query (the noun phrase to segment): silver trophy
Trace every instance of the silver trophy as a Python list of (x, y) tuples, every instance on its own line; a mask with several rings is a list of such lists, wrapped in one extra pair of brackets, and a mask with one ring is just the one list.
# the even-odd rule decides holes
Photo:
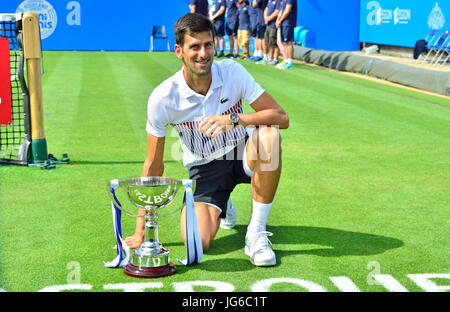
[[(125, 266), (124, 271), (127, 275), (135, 277), (148, 278), (167, 276), (176, 273), (176, 268), (174, 264), (170, 262), (168, 249), (164, 248), (158, 238), (158, 218), (161, 216), (166, 216), (174, 213), (180, 209), (182, 205), (177, 209), (169, 213), (161, 214), (161, 212), (166, 212), (167, 207), (173, 202), (179, 189), (184, 187), (182, 182), (174, 179), (163, 177), (141, 177), (129, 179), (124, 181), (118, 181), (118, 185), (117, 189), (121, 189), (126, 192), (128, 198), (135, 207), (132, 206), (136, 213), (131, 212), (118, 202), (117, 194), (110, 192), (112, 186), (111, 182), (107, 182), (107, 188), (112, 200), (119, 204), (117, 207), (130, 216), (144, 218), (145, 224), (145, 234), (144, 241), (138, 249), (131, 250), (131, 261)], [(139, 214), (137, 208), (145, 209), (145, 214)], [(196, 185), (194, 181), (193, 187)]]

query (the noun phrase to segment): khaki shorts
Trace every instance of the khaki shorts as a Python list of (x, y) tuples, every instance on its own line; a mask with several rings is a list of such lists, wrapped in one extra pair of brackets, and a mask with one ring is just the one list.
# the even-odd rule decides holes
[(275, 47), (277, 46), (277, 28), (267, 27), (265, 31), (264, 37), (265, 43), (266, 46)]
[(250, 39), (250, 31), (248, 30), (238, 30), (238, 45), (244, 47), (250, 46), (249, 45)]

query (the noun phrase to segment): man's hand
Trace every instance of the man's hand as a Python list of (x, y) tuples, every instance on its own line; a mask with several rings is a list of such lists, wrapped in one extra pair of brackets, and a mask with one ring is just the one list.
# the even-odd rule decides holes
[(135, 233), (133, 236), (127, 237), (124, 241), (127, 246), (131, 249), (135, 249), (140, 247), (144, 240), (144, 233), (141, 234)]
[(213, 139), (218, 135), (225, 132), (230, 129), (232, 128), (232, 124), (230, 120), (229, 119), (229, 115), (222, 115), (218, 116), (212, 116), (208, 117), (199, 123), (199, 129), (201, 133), (210, 138)]

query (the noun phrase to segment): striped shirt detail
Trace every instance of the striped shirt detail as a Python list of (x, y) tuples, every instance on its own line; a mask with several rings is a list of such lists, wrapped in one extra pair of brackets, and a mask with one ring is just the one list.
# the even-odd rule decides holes
[[(184, 145), (194, 154), (200, 157), (213, 159), (222, 156), (224, 149), (228, 149), (236, 146), (244, 140), (247, 133), (245, 128), (239, 127), (233, 128), (225, 132), (218, 135), (213, 139), (209, 138), (199, 131), (199, 125), (200, 121), (191, 121), (172, 125), (177, 132)], [(221, 114), (222, 115), (228, 115), (232, 113), (243, 113), (242, 102), (240, 99), (236, 104)]]

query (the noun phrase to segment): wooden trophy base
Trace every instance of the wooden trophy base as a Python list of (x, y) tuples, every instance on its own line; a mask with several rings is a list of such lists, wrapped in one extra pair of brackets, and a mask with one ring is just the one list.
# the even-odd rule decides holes
[(130, 263), (124, 267), (124, 273), (130, 276), (140, 278), (155, 278), (167, 276), (175, 274), (177, 270), (174, 264), (170, 263), (167, 265), (159, 267), (138, 267)]

